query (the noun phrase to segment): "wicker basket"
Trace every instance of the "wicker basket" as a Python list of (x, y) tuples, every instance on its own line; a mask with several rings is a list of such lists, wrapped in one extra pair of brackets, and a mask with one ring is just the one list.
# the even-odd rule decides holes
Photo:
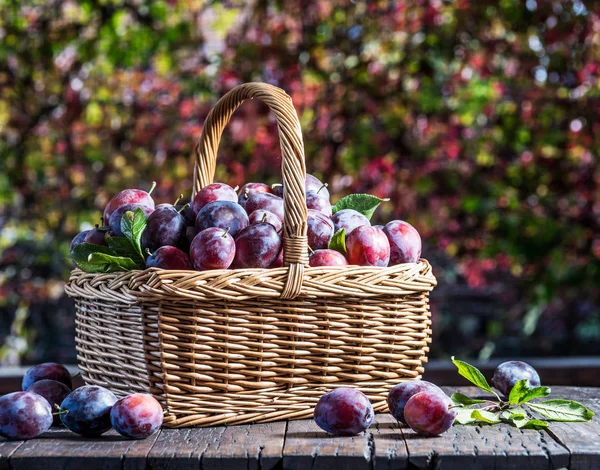
[(90, 274), (74, 269), (65, 291), (75, 300), (78, 361), (85, 383), (105, 386), (119, 396), (135, 392), (150, 392), (164, 405), (166, 427), (205, 426), (306, 418), (311, 416), (314, 405), (324, 392), (340, 386), (359, 387), (370, 399), (376, 411), (385, 411), (388, 390), (402, 380), (419, 378), (426, 361), (431, 332), (428, 294), (437, 283), (426, 260), (385, 268), (352, 266), (309, 268), (307, 259), (304, 150), (300, 126), (290, 97), (278, 87), (260, 83), (246, 83), (225, 94), (209, 114), (196, 150), (194, 193), (213, 180), (220, 137), (233, 112), (246, 99), (257, 98), (265, 102), (276, 116), (281, 144), (285, 212), (284, 235), (285, 267), (274, 269), (250, 269), (203, 271), (173, 271), (153, 269), (106, 274)]

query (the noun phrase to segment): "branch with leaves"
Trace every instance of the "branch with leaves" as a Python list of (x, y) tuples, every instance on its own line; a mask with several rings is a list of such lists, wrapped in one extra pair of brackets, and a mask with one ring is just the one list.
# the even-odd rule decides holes
[[(532, 403), (532, 400), (549, 396), (551, 392), (550, 387), (543, 386), (531, 387), (527, 379), (518, 381), (511, 390), (507, 400), (503, 400), (491, 387), (481, 372), (475, 367), (453, 357), (452, 362), (458, 367), (458, 373), (480, 389), (494, 395), (495, 400), (481, 399), (473, 399), (461, 393), (452, 394), (451, 399), (457, 411), (456, 424), (493, 424), (506, 423), (522, 429), (543, 429), (548, 427), (550, 421), (571, 422), (583, 422), (591, 420), (594, 415), (592, 411), (575, 401), (563, 399), (553, 399)], [(540, 420), (534, 415), (541, 415)]]

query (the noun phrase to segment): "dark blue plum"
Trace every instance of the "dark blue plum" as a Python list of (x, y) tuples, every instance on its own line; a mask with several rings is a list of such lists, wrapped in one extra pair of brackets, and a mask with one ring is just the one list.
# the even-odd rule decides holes
[(63, 383), (71, 389), (72, 385), (71, 375), (67, 369), (62, 365), (57, 363), (49, 362), (47, 363), (43, 363), (32, 367), (27, 370), (22, 380), (22, 390), (26, 390), (35, 382), (46, 379), (57, 381)]
[(117, 402), (116, 396), (108, 390), (99, 386), (82, 386), (71, 392), (63, 401), (60, 406), (62, 413), (60, 416), (63, 423), (68, 429), (78, 434), (85, 436), (98, 436), (111, 429), (110, 413), (113, 405)]
[(89, 230), (84, 239), (84, 242), (97, 245), (106, 246), (107, 244), (105, 238), (108, 228), (104, 227), (99, 227), (98, 225), (93, 229)]
[(216, 201), (207, 204), (198, 212), (195, 225), (198, 232), (202, 232), (204, 229), (215, 227), (225, 230), (229, 229), (229, 233), (233, 238), (243, 229), (248, 226), (249, 222), (248, 215), (239, 204), (229, 201)]
[(155, 398), (148, 394), (136, 393), (120, 399), (115, 404), (112, 408), (110, 416), (113, 428), (120, 434), (127, 437), (135, 439), (141, 439), (149, 437), (161, 427), (163, 422), (163, 411), (161, 405)]
[(53, 420), (52, 411), (49, 403), (44, 397), (32, 392), (14, 392), (0, 397), (0, 436), (13, 440), (30, 439), (36, 437), (49, 429), (52, 425)]
[[(63, 383), (54, 380), (43, 380), (33, 383), (26, 391), (35, 393), (45, 398), (51, 406), (52, 411), (56, 411), (56, 405), (60, 405), (62, 402), (71, 391), (72, 390)], [(60, 416), (56, 413), (53, 418), (53, 425), (57, 425), (61, 424)]]
[(85, 241), (86, 234), (87, 235), (90, 231), (91, 230), (86, 230), (77, 234), (72, 240), (70, 246), (70, 252), (71, 256), (73, 254), (73, 250), (79, 245)]
[(169, 204), (161, 204), (147, 217), (147, 226), (145, 230), (147, 234), (147, 242), (150, 249), (156, 249), (165, 246), (178, 246), (185, 235), (186, 223), (184, 216), (179, 213), (175, 207)]
[(192, 268), (191, 262), (187, 254), (175, 247), (171, 246), (162, 246), (149, 256), (146, 260), (146, 267), (150, 268), (154, 267), (163, 269), (176, 270), (191, 270)]
[(537, 372), (533, 367), (526, 363), (521, 361), (509, 361), (501, 364), (497, 367), (492, 378), (492, 383), (500, 392), (506, 396), (508, 396), (516, 383), (521, 380), (527, 379), (531, 387), (535, 387), (540, 386), (540, 378)]

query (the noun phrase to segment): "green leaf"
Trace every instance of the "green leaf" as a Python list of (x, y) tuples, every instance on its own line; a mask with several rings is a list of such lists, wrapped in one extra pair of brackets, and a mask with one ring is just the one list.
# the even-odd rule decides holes
[(542, 386), (532, 388), (526, 378), (516, 383), (510, 393), (509, 398), (509, 404), (520, 404), (525, 403), (533, 399), (547, 397), (551, 392), (551, 388)]
[(554, 399), (538, 403), (529, 403), (528, 406), (535, 411), (552, 421), (573, 422), (578, 422), (589, 421), (594, 415), (594, 413), (579, 403), (574, 401), (562, 399)]
[(470, 409), (460, 408), (458, 409), (457, 410), (457, 414), (455, 419), (455, 423), (466, 425), (467, 424), (471, 424), (476, 422), (476, 421), (471, 415), (474, 410)]
[(528, 416), (526, 410), (521, 407), (517, 407), (510, 409), (503, 412), (501, 416), (506, 419), (522, 419), (527, 417)]
[(522, 419), (512, 419), (513, 424), (520, 429), (534, 429), (538, 430), (548, 428), (549, 424), (544, 421), (536, 419), (526, 419), (520, 418)]
[(477, 409), (472, 411), (472, 418), (485, 423), (492, 424), (497, 424), (502, 422), (500, 415), (500, 412), (491, 412)]
[(103, 266), (95, 266), (89, 262), (89, 256), (95, 253), (98, 253), (110, 255), (114, 255), (114, 252), (107, 246), (102, 246), (83, 242), (74, 249), (71, 257), (77, 265), (77, 267), (86, 272), (91, 273), (104, 272)]
[(105, 239), (108, 245), (113, 251), (117, 256), (127, 257), (132, 259), (137, 262), (140, 268), (142, 264), (145, 264), (145, 260), (136, 249), (128, 238), (120, 237), (115, 237), (107, 236)]
[(144, 211), (139, 206), (133, 211), (126, 211), (121, 220), (121, 230), (126, 238), (130, 240), (137, 253), (143, 258), (144, 257), (141, 245), (141, 237), (147, 225), (147, 219)]
[(130, 258), (110, 255), (97, 252), (89, 255), (88, 259), (88, 263), (96, 268), (102, 270), (97, 272), (109, 272), (133, 270), (138, 268), (137, 264)]
[(451, 395), (451, 399), (455, 405), (465, 406), (469, 406), (486, 402), (488, 400), (473, 399), (461, 393), (457, 392)]
[(362, 214), (370, 220), (374, 212), (381, 203), (389, 201), (390, 198), (382, 199), (372, 195), (364, 194), (352, 194), (342, 198), (333, 206), (332, 211), (333, 214), (344, 209), (352, 209)]
[(347, 252), (345, 240), (345, 229), (339, 229), (333, 236), (329, 243), (328, 248), (339, 252), (345, 256), (347, 256)]
[(492, 389), (487, 382), (484, 376), (478, 369), (471, 365), (459, 360), (455, 360), (452, 356), (452, 362), (457, 366), (459, 374), (481, 389), (490, 393), (492, 393), (500, 400), (498, 396)]

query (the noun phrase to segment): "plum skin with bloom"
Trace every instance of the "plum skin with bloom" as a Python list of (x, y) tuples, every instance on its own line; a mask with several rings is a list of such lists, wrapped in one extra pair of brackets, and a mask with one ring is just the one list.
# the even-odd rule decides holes
[(540, 386), (541, 383), (540, 378), (537, 372), (533, 367), (526, 363), (521, 361), (508, 361), (498, 365), (492, 378), (492, 383), (500, 392), (506, 396), (508, 396), (516, 383), (521, 380), (527, 379), (531, 387), (535, 387)]
[(263, 183), (255, 183), (251, 182), (246, 184), (241, 188), (239, 192), (238, 203), (240, 205), (245, 209), (246, 204), (251, 195), (261, 192), (272, 193), (271, 187)]
[(369, 220), (362, 214), (352, 209), (344, 209), (339, 211), (334, 214), (331, 219), (334, 224), (335, 233), (336, 232), (342, 229), (346, 229), (346, 236), (348, 236), (350, 232), (359, 226), (365, 225), (370, 226)]
[(393, 417), (405, 424), (407, 424), (404, 417), (404, 411), (407, 401), (415, 394), (426, 391), (435, 392), (445, 394), (442, 390), (431, 382), (420, 380), (408, 380), (395, 385), (388, 394), (387, 402), (389, 410)]
[(407, 424), (415, 431), (419, 434), (426, 436), (437, 436), (447, 431), (453, 424), (457, 414), (455, 409), (449, 408), (452, 403), (450, 399), (444, 394), (438, 392), (426, 391), (422, 391), (412, 396), (407, 402), (404, 411), (404, 417)]
[(260, 209), (269, 211), (276, 215), (283, 223), (284, 219), (284, 203), (283, 199), (273, 194), (264, 192), (259, 192), (251, 195), (247, 201), (245, 207), (247, 213), (250, 214), (256, 210), (260, 210)]
[(153, 268), (151, 267), (173, 270), (192, 270), (192, 265), (187, 254), (181, 250), (175, 247), (166, 245), (159, 248), (146, 259), (146, 268)]
[(313, 209), (308, 209), (307, 214), (307, 243), (312, 250), (327, 249), (334, 233), (334, 225), (330, 218), (321, 212)]
[(159, 402), (149, 394), (136, 393), (127, 396), (118, 400), (113, 406), (110, 413), (110, 418), (112, 426), (118, 433), (124, 436), (135, 439), (143, 439), (148, 437), (158, 430), (162, 426), (163, 420), (163, 411)]
[[(56, 405), (60, 405), (64, 399), (72, 390), (63, 383), (53, 380), (45, 379), (35, 382), (27, 388), (27, 391), (35, 393), (41, 396), (47, 400), (53, 412), (56, 408)], [(61, 423), (60, 415), (56, 414), (53, 417), (53, 425), (60, 425)]]
[(311, 267), (332, 266), (345, 266), (349, 264), (344, 255), (334, 250), (330, 249), (320, 249), (322, 250), (317, 250), (310, 256), (309, 260), (309, 264)]
[(278, 259), (282, 246), (282, 241), (280, 236), (272, 225), (266, 222), (262, 222), (257, 224), (248, 226), (239, 233), (235, 239), (236, 249), (234, 260), (232, 266), (236, 268), (268, 268)]
[(152, 211), (155, 207), (154, 201), (148, 192), (137, 189), (127, 189), (120, 192), (111, 199), (105, 208), (103, 215), (104, 224), (108, 225), (112, 215), (119, 207), (126, 205), (138, 205), (147, 207)]
[(62, 423), (70, 430), (83, 436), (98, 436), (111, 429), (110, 413), (112, 407), (117, 400), (116, 396), (111, 392), (103, 387), (92, 385), (86, 385), (78, 388), (72, 391), (63, 401), (60, 406), (61, 411), (66, 411), (60, 415)]
[(190, 245), (190, 256), (195, 270), (228, 269), (233, 262), (236, 252), (236, 247), (234, 239), (227, 231), (216, 227), (212, 227), (204, 230), (197, 234)]
[(384, 227), (383, 231), (388, 239), (390, 247), (390, 257), (389, 266), (405, 263), (415, 263), (421, 258), (422, 244), (419, 233), (413, 226), (406, 222), (401, 220), (396, 220), (387, 223)]
[(147, 217), (154, 211), (154, 208), (137, 204), (127, 204), (117, 208), (111, 215), (109, 225), (111, 236), (116, 236), (123, 237), (124, 235), (121, 229), (121, 221), (126, 212), (130, 211), (133, 212), (138, 208), (141, 208)]
[(384, 267), (388, 266), (390, 258), (390, 246), (387, 238), (381, 229), (367, 225), (363, 225), (357, 227), (347, 235), (346, 242), (349, 263), (355, 265)]
[(72, 385), (71, 375), (67, 369), (63, 365), (52, 362), (39, 364), (28, 369), (24, 375), (22, 381), (22, 390), (26, 390), (35, 382), (46, 379), (61, 382), (71, 389)]
[(249, 225), (249, 220), (248, 215), (244, 209), (238, 204), (230, 201), (215, 201), (207, 204), (198, 212), (195, 224), (196, 230), (200, 232), (208, 228), (215, 227), (225, 230), (229, 228), (229, 232), (233, 238), (243, 229)]
[(317, 425), (325, 431), (331, 434), (339, 436), (350, 436), (358, 434), (368, 428), (372, 423), (374, 416), (374, 411), (371, 403), (364, 393), (355, 388), (345, 387), (339, 387), (323, 395), (319, 400), (314, 410), (314, 418)]
[(51, 407), (47, 400), (43, 397), (33, 392), (25, 391), (10, 393), (0, 397), (0, 436), (13, 440), (30, 439), (36, 437), (49, 429), (52, 425), (53, 419)]
[(219, 201), (228, 201), (236, 203), (238, 202), (238, 196), (234, 189), (228, 185), (223, 183), (212, 183), (201, 189), (195, 196), (192, 205), (193, 212), (197, 215), (203, 207), (212, 202)]

